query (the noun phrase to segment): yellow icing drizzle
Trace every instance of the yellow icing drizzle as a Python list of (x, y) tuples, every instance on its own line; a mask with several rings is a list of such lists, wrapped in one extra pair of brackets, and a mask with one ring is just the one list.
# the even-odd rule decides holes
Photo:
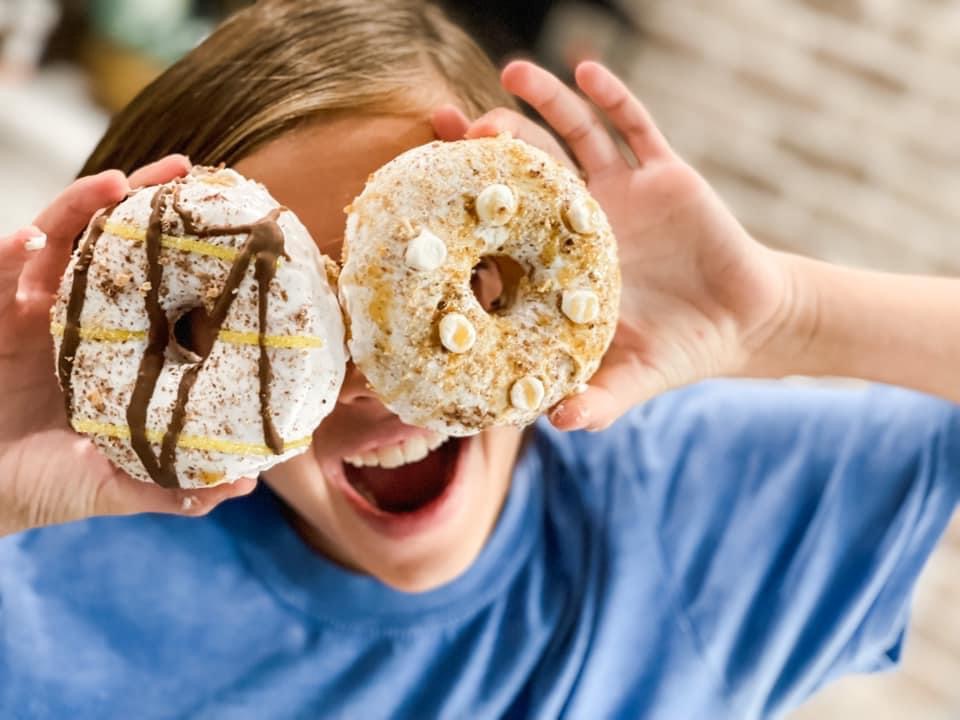
[[(132, 340), (143, 340), (146, 336), (147, 331), (97, 327), (80, 327), (80, 338), (86, 340), (108, 342), (124, 342)], [(297, 349), (304, 348), (318, 348), (323, 346), (322, 338), (310, 335), (266, 335), (264, 339), (264, 345), (268, 347)], [(227, 329), (219, 331), (218, 340), (228, 344), (256, 346), (260, 343), (258, 333), (232, 330)], [(60, 323), (53, 322), (51, 326), (51, 333), (57, 336), (62, 336), (65, 327)]]
[[(230, 439), (201, 436), (181, 435), (178, 439), (177, 445), (184, 448), (217, 452), (225, 454), (244, 456), (273, 456), (273, 451), (264, 444), (238, 442)], [(72, 422), (73, 429), (79, 433), (125, 439), (130, 438), (130, 430), (128, 426), (103, 423), (92, 420), (75, 418)], [(291, 441), (284, 441), (284, 451), (306, 447), (312, 440), (311, 436)], [(164, 435), (163, 431), (147, 430), (147, 439), (153, 443), (160, 443)]]
[[(295, 335), (287, 336), (269, 335), (264, 337), (264, 345), (269, 347), (284, 348), (317, 348), (322, 347), (323, 343), (322, 339), (316, 336), (306, 335)], [(259, 337), (257, 333), (228, 330), (221, 330), (218, 335), (219, 340), (230, 344), (259, 345)]]
[[(79, 330), (80, 338), (84, 340), (107, 342), (123, 342), (145, 338), (147, 332), (141, 331), (95, 327), (84, 327)], [(51, 333), (59, 337), (63, 335), (64, 329), (63, 324), (54, 322), (50, 327)]]
[[(236, 248), (212, 244), (200, 240), (196, 237), (188, 235), (174, 236), (163, 234), (161, 238), (161, 247), (179, 250), (205, 256), (215, 257), (232, 263), (240, 253)], [(107, 222), (104, 227), (104, 232), (115, 236), (134, 241), (141, 242), (145, 240), (146, 230), (126, 223)], [(278, 260), (278, 265), (282, 264), (282, 258)]]

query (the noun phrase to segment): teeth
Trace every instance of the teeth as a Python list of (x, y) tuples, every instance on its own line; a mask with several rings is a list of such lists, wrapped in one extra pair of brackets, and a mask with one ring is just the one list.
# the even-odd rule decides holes
[(411, 463), (421, 460), (426, 457), (429, 452), (426, 441), (422, 436), (417, 436), (405, 442), (401, 447), (405, 463)]
[(378, 450), (379, 459), (381, 467), (389, 469), (395, 468), (404, 464), (404, 454), (400, 446), (396, 445), (384, 449)]
[(422, 460), (430, 452), (436, 449), (448, 439), (446, 436), (430, 431), (427, 435), (419, 435), (412, 437), (401, 443), (343, 458), (344, 462), (348, 463), (356, 467), (382, 467), (386, 469), (391, 469)]

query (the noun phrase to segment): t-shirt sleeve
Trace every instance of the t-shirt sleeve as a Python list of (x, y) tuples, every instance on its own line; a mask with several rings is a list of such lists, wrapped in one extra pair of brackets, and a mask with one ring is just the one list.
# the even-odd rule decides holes
[(639, 486), (650, 506), (667, 574), (704, 657), (743, 716), (774, 716), (800, 702), (828, 680), (841, 674), (879, 670), (892, 665), (899, 657), (913, 586), (924, 564), (950, 520), (960, 496), (960, 409), (946, 401), (903, 390), (879, 386), (837, 389), (764, 382), (711, 382), (666, 395), (625, 419), (640, 471)]

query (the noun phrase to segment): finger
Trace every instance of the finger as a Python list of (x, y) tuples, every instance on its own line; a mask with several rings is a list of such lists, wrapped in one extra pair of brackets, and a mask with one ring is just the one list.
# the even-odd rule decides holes
[(191, 168), (191, 162), (187, 156), (180, 154), (173, 154), (138, 169), (129, 176), (129, 183), (131, 188), (136, 188), (164, 183), (187, 174)]
[(35, 220), (34, 224), (48, 235), (51, 248), (69, 244), (81, 233), (97, 210), (120, 201), (130, 189), (127, 179), (121, 171), (109, 170), (98, 174), (82, 178), (74, 182), (55, 199)]
[(550, 422), (560, 430), (568, 431), (584, 429), (594, 431), (604, 430), (631, 408), (666, 390), (667, 386), (662, 378), (652, 371), (640, 372), (632, 365), (620, 364), (600, 367), (584, 391), (567, 397), (552, 409), (549, 415)]
[(613, 168), (621, 168), (627, 163), (610, 135), (586, 102), (571, 89), (549, 72), (532, 63), (525, 61), (516, 61), (507, 65), (502, 74), (502, 83), (507, 90), (521, 98), (533, 107), (559, 135), (570, 148), (586, 174), (598, 174)]
[(435, 109), (431, 116), (431, 122), (437, 139), (445, 141), (454, 141), (463, 139), (470, 123), (467, 117), (460, 109), (453, 105), (445, 105)]
[(620, 79), (599, 63), (589, 61), (580, 64), (576, 70), (575, 75), (578, 86), (609, 118), (617, 130), (621, 133), (640, 164), (669, 157), (673, 154), (668, 143), (645, 108)]
[(36, 218), (34, 225), (48, 236), (47, 245), (27, 267), (24, 272), (23, 281), (32, 288), (54, 291), (57, 286), (61, 275), (73, 248), (73, 241), (84, 229), (97, 211), (122, 200), (129, 189), (127, 178), (119, 171), (111, 170), (77, 180), (55, 199), (53, 203)]
[(115, 471), (102, 485), (96, 499), (93, 515), (126, 515), (144, 513), (159, 513), (192, 516), (204, 515), (226, 500), (249, 494), (256, 486), (256, 479), (244, 478), (231, 483), (226, 483), (210, 488), (169, 490), (153, 484), (140, 482), (119, 471)]
[(498, 108), (487, 113), (472, 123), (466, 133), (466, 138), (474, 138), (495, 136), (501, 133), (506, 132), (542, 150), (575, 172), (579, 174), (579, 169), (552, 134), (536, 123), (516, 112), (505, 108)]
[(24, 266), (30, 259), (34, 255), (45, 247), (47, 238), (42, 231), (34, 226), (29, 226), (16, 231), (11, 235), (0, 239), (0, 314), (4, 313), (16, 299), (20, 276)]
[(35, 224), (47, 233), (51, 240), (50, 245), (35, 262), (30, 264), (25, 273), (24, 280), (30, 287), (51, 291), (55, 290), (73, 247), (73, 241), (81, 233), (97, 210), (114, 204), (123, 199), (132, 187), (162, 183), (185, 174), (191, 167), (189, 159), (183, 155), (171, 155), (135, 171), (129, 179), (118, 170), (110, 170), (77, 180), (66, 190), (36, 219)]

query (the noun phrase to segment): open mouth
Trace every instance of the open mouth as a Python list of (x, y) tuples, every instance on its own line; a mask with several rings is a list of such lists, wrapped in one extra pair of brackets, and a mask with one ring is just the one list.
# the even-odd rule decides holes
[(462, 439), (456, 438), (430, 437), (416, 436), (396, 445), (342, 459), (346, 482), (373, 511), (397, 515), (417, 513), (441, 498), (454, 480)]

